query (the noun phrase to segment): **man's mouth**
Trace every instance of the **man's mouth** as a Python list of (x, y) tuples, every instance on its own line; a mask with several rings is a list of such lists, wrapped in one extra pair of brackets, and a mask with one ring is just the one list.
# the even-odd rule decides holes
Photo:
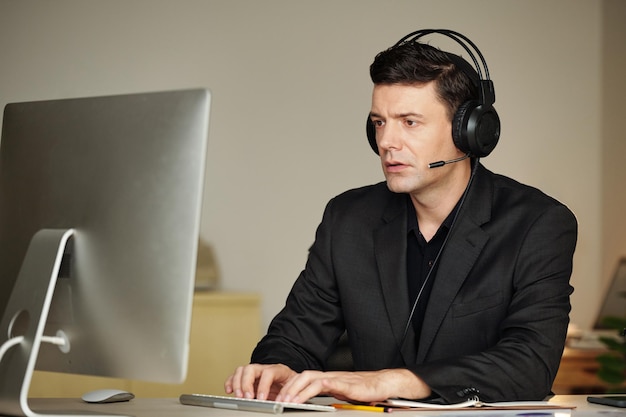
[(385, 169), (389, 172), (396, 172), (401, 170), (405, 168), (407, 165), (399, 161), (391, 160), (393, 161), (387, 161), (384, 163)]

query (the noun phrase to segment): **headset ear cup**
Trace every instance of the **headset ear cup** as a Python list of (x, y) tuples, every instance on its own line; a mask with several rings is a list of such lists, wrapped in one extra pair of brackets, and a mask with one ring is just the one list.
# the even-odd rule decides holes
[(461, 104), (458, 108), (453, 118), (452, 125), (452, 136), (455, 146), (464, 153), (471, 152), (467, 139), (467, 114), (476, 106), (476, 102), (472, 101), (468, 101)]
[(500, 121), (496, 111), (491, 105), (480, 105), (475, 101), (469, 101), (462, 104), (457, 111), (453, 119), (452, 128), (452, 135), (455, 146), (464, 153), (468, 153), (474, 157), (486, 157), (493, 151), (499, 139), (500, 133)]
[(500, 134), (500, 122), (499, 117), (496, 111), (492, 106), (483, 104), (475, 109), (476, 116), (469, 119), (470, 125), (467, 130), (473, 134), (468, 137), (469, 144), (473, 151), (474, 155), (481, 157), (485, 157), (489, 155), (497, 145)]
[(376, 135), (375, 128), (368, 114), (366, 125), (366, 132), (368, 141), (372, 149), (377, 155), (379, 154), (378, 147), (376, 140)]

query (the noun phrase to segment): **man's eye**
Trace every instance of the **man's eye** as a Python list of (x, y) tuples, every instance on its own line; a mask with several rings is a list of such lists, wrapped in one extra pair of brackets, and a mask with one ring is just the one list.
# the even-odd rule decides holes
[(375, 127), (380, 127), (384, 125), (384, 122), (381, 120), (373, 120), (372, 122)]

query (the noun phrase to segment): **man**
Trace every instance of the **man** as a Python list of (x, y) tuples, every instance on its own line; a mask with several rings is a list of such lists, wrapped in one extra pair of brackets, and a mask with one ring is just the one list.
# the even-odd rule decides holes
[[(538, 190), (486, 170), (476, 157), (488, 154), (498, 140), (499, 122), (486, 103), (488, 119), (477, 125), (493, 130), (486, 153), (463, 143), (463, 113), (466, 105), (484, 99), (480, 77), (465, 60), (415, 40), (402, 41), (377, 56), (369, 71), (374, 84), (368, 128), (372, 147), (379, 154), (386, 182), (353, 190), (337, 196), (327, 205), (305, 268), (293, 286), (283, 310), (276, 317), (252, 354), (252, 363), (238, 368), (225, 382), (226, 391), (240, 397), (302, 402), (321, 393), (356, 401), (378, 401), (393, 397), (458, 402), (476, 396), (485, 401), (539, 400), (548, 395), (560, 361), (569, 319), (571, 287), (569, 283), (577, 234), (576, 218), (566, 207)], [(344, 330), (347, 334), (354, 363), (354, 371), (326, 371), (328, 359)]]

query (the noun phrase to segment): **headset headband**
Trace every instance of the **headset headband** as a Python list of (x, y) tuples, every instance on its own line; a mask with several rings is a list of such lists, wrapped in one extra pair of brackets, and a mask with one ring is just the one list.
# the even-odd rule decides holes
[[(405, 36), (397, 42), (394, 46), (395, 47), (405, 43), (413, 42), (423, 37), (434, 33), (443, 35), (453, 40), (464, 49), (472, 60), (479, 78), (479, 91), (481, 103), (493, 104), (495, 101), (495, 90), (491, 81), (488, 67), (485, 59), (481, 52), (474, 42), (464, 35), (456, 31), (444, 29), (421, 29), (413, 32)], [(477, 57), (477, 55), (482, 65), (482, 70)], [(483, 70), (484, 68), (484, 78), (483, 75)]]
[(429, 34), (436, 33), (446, 36), (453, 40), (463, 47), (473, 61), (480, 78), (483, 80), (481, 68), (475, 54), (471, 50), (468, 46), (469, 44), (479, 57), (485, 72), (485, 79), (488, 80), (490, 79), (488, 67), (482, 54), (476, 45), (468, 38), (462, 34), (451, 30), (441, 29), (423, 29), (410, 33), (398, 41), (393, 47), (397, 46), (406, 42), (415, 41)]

